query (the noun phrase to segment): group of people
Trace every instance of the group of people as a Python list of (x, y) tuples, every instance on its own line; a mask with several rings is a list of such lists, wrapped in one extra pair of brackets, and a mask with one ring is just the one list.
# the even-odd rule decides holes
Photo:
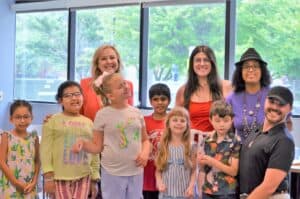
[(120, 73), (122, 63), (117, 49), (110, 45), (103, 45), (95, 51), (92, 62), (92, 77), (81, 80), (80, 84), (73, 81), (63, 82), (58, 88), (56, 99), (62, 107), (62, 112), (50, 116), (43, 125), (42, 138), (39, 146), (38, 136), (26, 131), (33, 118), (31, 105), (23, 100), (16, 100), (10, 107), (10, 120), (15, 129), (1, 134), (0, 157), (0, 198), (34, 198), (39, 171), (41, 166), (44, 179), (44, 190), (50, 198), (97, 198), (152, 199), (159, 198), (166, 199), (201, 198), (205, 199), (216, 198), (220, 199), (251, 198), (289, 198), (287, 176), (294, 157), (294, 143), (287, 126), (291, 129), (290, 116), (293, 104), (293, 95), (289, 89), (281, 86), (270, 88), (271, 79), (266, 63), (254, 48), (249, 48), (237, 63), (232, 82), (219, 79), (215, 54), (209, 46), (196, 46), (190, 55), (187, 82), (179, 88), (176, 97), (176, 106), (168, 111), (171, 100), (170, 89), (166, 84), (158, 83), (151, 86), (149, 90), (149, 100), (154, 112), (144, 117), (141, 111), (133, 106), (133, 87), (131, 82), (124, 79)]

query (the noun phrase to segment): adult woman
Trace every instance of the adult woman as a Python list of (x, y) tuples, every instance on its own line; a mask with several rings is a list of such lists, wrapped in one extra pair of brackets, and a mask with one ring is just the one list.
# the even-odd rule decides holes
[(267, 68), (267, 62), (264, 61), (259, 54), (254, 48), (248, 48), (241, 57), (239, 62), (235, 63), (236, 67), (233, 76), (232, 83), (234, 88), (234, 92), (229, 96), (228, 96), (227, 100), (232, 106), (235, 115), (234, 120), (234, 125), (238, 133), (242, 139), (243, 142), (250, 132), (254, 131), (262, 125), (264, 117), (264, 104), (269, 88), (271, 81), (270, 73)]
[(205, 132), (209, 132), (213, 130), (213, 128), (209, 121), (209, 112), (212, 102), (216, 100), (220, 99), (227, 95), (228, 92), (232, 90), (229, 81), (221, 81), (218, 75), (215, 55), (213, 51), (210, 47), (202, 45), (195, 47), (190, 56), (189, 60), (188, 79), (186, 83), (182, 86), (181, 86), (177, 92), (176, 99), (176, 105), (183, 106), (189, 110), (191, 123), (191, 128)]
[[(80, 80), (80, 84), (83, 90), (84, 102), (81, 112), (84, 115), (88, 117), (92, 120), (94, 120), (96, 114), (99, 109), (102, 108), (102, 101), (100, 96), (96, 94), (95, 89), (98, 86), (97, 83), (105, 73), (109, 73), (120, 72), (121, 65), (121, 61), (120, 56), (117, 50), (114, 46), (110, 45), (103, 45), (98, 47), (95, 52), (93, 56), (91, 74), (92, 72), (92, 77), (87, 78)], [(133, 85), (131, 81), (126, 81), (131, 91), (131, 97), (129, 100), (129, 104), (133, 105)]]
[[(114, 46), (110, 45), (103, 45), (98, 47), (95, 52), (93, 56), (92, 63), (92, 70), (91, 68), (92, 77), (86, 78), (81, 80), (80, 85), (82, 89), (83, 95), (83, 103), (81, 111), (80, 113), (94, 121), (97, 111), (103, 107), (102, 98), (98, 95), (97, 95), (95, 91), (101, 82), (103, 77), (108, 74), (120, 72), (121, 66), (121, 61), (120, 56), (117, 50)], [(130, 89), (131, 96), (128, 102), (131, 105), (133, 105), (133, 85), (131, 81), (126, 81)], [(97, 197), (98, 199), (103, 197), (101, 195), (100, 183), (98, 183), (98, 187), (99, 191)]]

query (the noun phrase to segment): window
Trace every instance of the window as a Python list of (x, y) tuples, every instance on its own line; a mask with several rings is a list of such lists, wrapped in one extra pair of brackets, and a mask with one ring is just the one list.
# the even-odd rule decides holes
[(134, 101), (136, 105), (138, 102), (138, 97), (139, 57), (140, 27), (140, 6), (123, 6), (125, 7), (102, 8), (98, 9), (78, 10), (76, 13), (76, 39), (75, 62), (75, 79), (78, 81), (85, 77), (91, 76), (91, 63), (94, 52), (101, 44), (111, 44), (115, 46), (120, 53), (122, 64), (122, 72), (127, 80), (133, 81), (134, 87)]
[(268, 62), (268, 69), (270, 70), (272, 77), (272, 86), (277, 85), (282, 85), (290, 88), (294, 95), (294, 106), (292, 111), (294, 115), (300, 115), (300, 79), (299, 74), (295, 71), (300, 71), (300, 60), (299, 56), (300, 52), (300, 36), (300, 26), (299, 22), (300, 14), (300, 8), (298, 4), (295, 4), (295, 1), (278, 0), (272, 1), (267, 0), (253, 1), (243, 1), (239, 0), (237, 7), (237, 32), (236, 55), (236, 60), (239, 60), (242, 53), (249, 47), (255, 47), (264, 60)]
[[(147, 90), (154, 84), (158, 82), (166, 83), (170, 87), (172, 97), (170, 107), (172, 107), (175, 103), (176, 92), (181, 85), (185, 83), (187, 75), (189, 55), (195, 46), (200, 45), (208, 45), (213, 49), (216, 55), (219, 75), (222, 77), (224, 73), (225, 29), (225, 9), (226, 5), (223, 3), (211, 3), (207, 4), (187, 5), (156, 7), (149, 8), (149, 37), (148, 64), (147, 68), (148, 72)], [(150, 106), (149, 101), (146, 106)]]
[(14, 98), (19, 98), (34, 101), (40, 101), (55, 102), (55, 95), (59, 84), (67, 79), (67, 42), (68, 12), (64, 11), (56, 11), (54, 12), (50, 12), (20, 13), (16, 14), (16, 46), (15, 73)]

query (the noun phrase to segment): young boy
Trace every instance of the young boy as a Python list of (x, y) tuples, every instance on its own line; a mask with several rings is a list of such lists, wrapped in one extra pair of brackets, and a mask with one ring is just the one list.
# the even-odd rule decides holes
[(204, 151), (198, 153), (198, 161), (200, 165), (200, 173), (198, 178), (199, 190), (202, 188), (202, 198), (205, 199), (215, 198), (216, 197), (221, 198), (225, 197), (228, 199), (236, 199), (236, 189), (237, 183), (236, 176), (238, 172), (239, 155), (241, 144), (241, 139), (234, 132), (232, 128), (233, 117), (234, 115), (231, 106), (224, 101), (220, 100), (214, 102), (210, 110), (210, 122), (214, 128), (214, 132), (204, 140)]
[(159, 193), (156, 186), (155, 173), (155, 167), (154, 162), (157, 151), (158, 144), (164, 128), (165, 126), (165, 121), (167, 114), (167, 109), (171, 99), (170, 94), (170, 89), (166, 84), (158, 83), (151, 86), (149, 90), (149, 97), (150, 103), (153, 108), (153, 113), (150, 115), (144, 117), (146, 126), (147, 133), (152, 144), (153, 148), (150, 154), (148, 162), (144, 169), (144, 178), (143, 193), (144, 199), (158, 199), (158, 195)]

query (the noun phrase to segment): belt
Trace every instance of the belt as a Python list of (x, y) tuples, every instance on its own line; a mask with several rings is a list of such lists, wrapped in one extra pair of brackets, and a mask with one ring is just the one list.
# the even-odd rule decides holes
[(288, 193), (290, 192), (286, 189), (282, 190), (277, 190), (271, 195), (281, 194)]
[(243, 193), (239, 195), (240, 197), (240, 199), (245, 199), (249, 196), (248, 195), (247, 193)]
[[(272, 195), (280, 194), (289, 193), (289, 191), (287, 190), (276, 190)], [(247, 198), (249, 194), (245, 193), (243, 193), (239, 195), (240, 197), (240, 199), (246, 199)]]

